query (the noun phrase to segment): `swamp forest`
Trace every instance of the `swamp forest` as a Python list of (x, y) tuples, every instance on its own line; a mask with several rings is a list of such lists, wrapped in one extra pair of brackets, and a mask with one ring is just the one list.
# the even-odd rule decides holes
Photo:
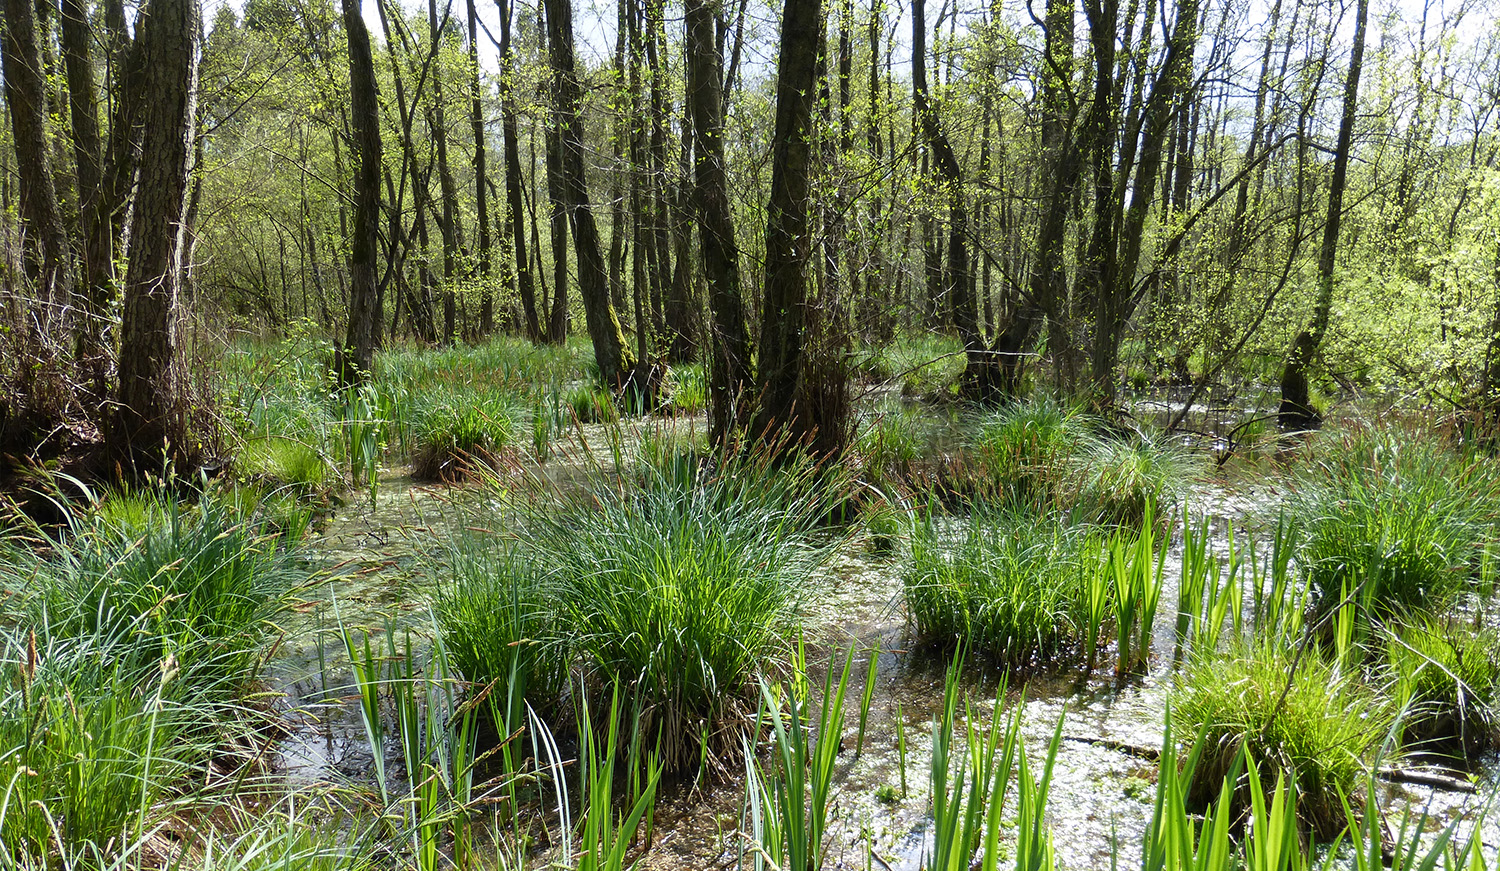
[(0, 0), (0, 860), (0, 871), (697, 871), (1238, 871), (1500, 871), (1500, 4), (1481, 0)]

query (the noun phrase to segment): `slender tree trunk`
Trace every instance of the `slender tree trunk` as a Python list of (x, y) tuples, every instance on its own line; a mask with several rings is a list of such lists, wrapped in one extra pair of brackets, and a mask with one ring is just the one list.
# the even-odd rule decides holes
[(585, 171), (582, 123), (578, 114), (583, 94), (575, 66), (571, 2), (567, 0), (546, 0), (549, 57), (557, 87), (556, 95), (561, 178), (569, 225), (573, 235), (578, 262), (579, 287), (592, 344), (602, 380), (613, 388), (623, 388), (637, 363), (628, 347), (609, 296), (607, 265), (602, 253), (590, 202)]
[[(455, 285), (458, 279), (458, 263), (463, 245), (462, 230), (458, 223), (457, 188), (449, 159), (445, 107), (441, 72), (435, 63), (432, 73), (432, 100), (430, 106), (429, 126), (435, 143), (441, 196), (441, 211), (438, 219), (443, 245), (444, 284), (443, 291), (444, 326), (443, 341), (451, 345), (457, 340)], [(439, 22), (436, 0), (428, 0), (430, 38), (435, 53), (443, 38)]]
[(186, 431), (186, 409), (180, 408), (180, 362), (177, 358), (176, 315), (184, 263), (187, 207), (201, 33), (200, 12), (197, 0), (152, 0), (142, 11), (137, 25), (143, 61), (142, 84), (152, 96), (142, 109), (143, 131), (139, 186), (133, 207), (131, 255), (125, 284), (116, 416), (108, 435), (115, 458), (141, 472), (152, 471), (163, 456), (178, 464), (192, 463), (195, 451)]
[(1, 43), (6, 101), (9, 106), (18, 177), (19, 211), (24, 242), (23, 261), (39, 306), (34, 311), (40, 330), (39, 340), (54, 340), (53, 327), (63, 325), (62, 316), (72, 301), (73, 277), (70, 250), (54, 176), (52, 154), (46, 128), (49, 111), (47, 82), (44, 76), (35, 5), (29, 0), (4, 0)]
[(349, 48), (351, 118), (356, 161), (350, 264), (350, 293), (348, 330), (338, 366), (340, 382), (345, 385), (361, 384), (369, 372), (374, 350), (377, 287), (378, 227), (381, 210), (380, 179), (382, 146), (380, 134), (378, 93), (369, 36), (360, 11), (360, 0), (343, 0), (343, 16)]
[(473, 170), (475, 177), (475, 187), (480, 286), (481, 290), (480, 335), (487, 336), (494, 331), (494, 285), (492, 281), (492, 238), (489, 214), (487, 182), (487, 156), (486, 127), (483, 109), (481, 79), (477, 43), (477, 14), (474, 0), (466, 0), (467, 7), (471, 85), (471, 111), (470, 116), (473, 144)]
[(687, 99), (692, 117), (695, 188), (694, 204), (699, 225), (701, 253), (708, 293), (710, 319), (709, 342), (709, 383), (712, 438), (720, 440), (746, 421), (746, 393), (753, 381), (746, 316), (740, 287), (739, 256), (728, 195), (723, 142), (723, 95), (719, 92), (722, 62), (714, 35), (715, 15), (707, 0), (686, 0)]
[(1326, 333), (1331, 314), (1337, 252), (1356, 114), (1365, 43), (1369, 0), (1358, 0), (1354, 33), (1343, 100), (1343, 106), (1333, 166), (1329, 184), (1328, 211), (1319, 255), (1315, 302), (1310, 322), (1295, 338), (1287, 356), (1280, 381), (1281, 400), (1278, 412), (1278, 425), (1284, 429), (1304, 429), (1316, 426), (1319, 421), (1318, 413), (1311, 406), (1307, 373)]
[(500, 91), (506, 196), (517, 290), (522, 305), (527, 335), (534, 341), (540, 341), (543, 337), (526, 240), (526, 225), (522, 186), (523, 180), (519, 158), (518, 125), (513, 85), (514, 71), (514, 48), (511, 35), (513, 14), (510, 0), (496, 0), (500, 15), (501, 34), (499, 48), (501, 67)]

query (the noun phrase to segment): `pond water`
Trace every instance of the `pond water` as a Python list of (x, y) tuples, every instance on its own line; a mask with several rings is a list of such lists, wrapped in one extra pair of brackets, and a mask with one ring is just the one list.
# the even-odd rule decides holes
[[(337, 624), (430, 634), (426, 597), (446, 539), (470, 529), (503, 525), (506, 506), (493, 488), (420, 484), (397, 469), (383, 473), (375, 500), (350, 501), (315, 538), (314, 547), (329, 567), (329, 580), (311, 593), (270, 671), (271, 684), (284, 693), (293, 729), (279, 747), (283, 774), (293, 786), (369, 783), (371, 759), (355, 705), (346, 694), (350, 669), (332, 630)], [(868, 860), (890, 871), (917, 871), (928, 845), (928, 763), (934, 719), (940, 715), (946, 657), (914, 645), (901, 601), (902, 554), (879, 554), (861, 533), (842, 540), (812, 582), (804, 613), (812, 679), (816, 684), (829, 657), (857, 650), (851, 685), (861, 682), (870, 655), (878, 649), (875, 690), (861, 753), (853, 754), (859, 687), (852, 690), (836, 782), (828, 868), (866, 868)], [(1161, 745), (1163, 713), (1173, 678), (1171, 609), (1180, 568), (1180, 543), (1167, 558), (1150, 670), (1129, 682), (1116, 683), (1105, 666), (1087, 680), (1076, 671), (1011, 681), (1005, 705), (1024, 704), (1023, 729), (1030, 758), (1041, 759), (1060, 717), (1065, 718), (1048, 815), (1061, 868), (1107, 868), (1115, 839), (1125, 865), (1137, 863), (1138, 843), (1151, 812), (1156, 766), (1147, 756)], [(733, 868), (738, 854), (743, 781), (666, 783), (657, 804), (655, 837), (641, 867), (658, 869)], [(1500, 766), (1491, 758), (1477, 768), (1477, 795), (1403, 784), (1383, 784), (1379, 803), (1391, 813), (1430, 811), (1429, 832), (1458, 814), (1471, 814), (1500, 783)], [(1214, 547), (1223, 549), (1228, 525), (1255, 521), (1281, 497), (1271, 485), (1198, 485), (1187, 502), (1212, 522)], [(586, 446), (540, 467), (527, 463), (516, 471), (544, 472), (553, 484), (594, 471), (610, 471), (621, 450), (602, 429), (581, 439)], [(987, 727), (1001, 675), (974, 668), (964, 676), (975, 714)], [(1483, 824), (1486, 844), (1500, 846), (1500, 811), (1491, 806)], [(905, 793), (897, 744), (898, 711), (907, 737)]]

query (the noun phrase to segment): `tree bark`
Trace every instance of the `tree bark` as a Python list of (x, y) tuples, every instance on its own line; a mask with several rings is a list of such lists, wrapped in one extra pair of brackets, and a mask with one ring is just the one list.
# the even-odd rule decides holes
[(382, 152), (378, 115), (378, 93), (369, 36), (360, 12), (360, 0), (343, 0), (343, 16), (349, 47), (351, 114), (356, 162), (354, 181), (354, 203), (350, 266), (350, 296), (348, 330), (338, 367), (339, 380), (346, 386), (362, 383), (370, 369), (374, 348), (377, 288), (376, 283), (377, 231), (381, 208), (380, 179)]
[(1319, 256), (1315, 303), (1310, 321), (1294, 340), (1287, 356), (1280, 381), (1281, 399), (1278, 411), (1278, 425), (1285, 430), (1305, 429), (1317, 426), (1320, 416), (1311, 406), (1307, 373), (1327, 331), (1332, 305), (1337, 251), (1353, 136), (1366, 34), (1369, 0), (1358, 0), (1354, 33), (1343, 100), (1343, 106), (1333, 166), (1329, 184), (1328, 211)]
[(686, 0), (687, 101), (691, 112), (695, 180), (693, 202), (699, 226), (701, 254), (708, 293), (710, 328), (708, 336), (711, 438), (722, 441), (735, 427), (744, 425), (746, 392), (753, 382), (746, 317), (740, 285), (739, 258), (729, 201), (724, 156), (723, 129), (722, 60), (715, 37), (715, 13), (705, 0)]
[(579, 287), (591, 340), (602, 380), (613, 388), (622, 389), (633, 372), (636, 362), (627, 345), (609, 294), (607, 269), (591, 207), (586, 178), (582, 124), (578, 114), (583, 95), (576, 71), (570, 0), (545, 0), (550, 62), (555, 76), (560, 160), (560, 179), (578, 261)]
[(487, 336), (494, 331), (494, 287), (491, 281), (492, 269), (492, 239), (488, 205), (486, 133), (477, 42), (477, 13), (474, 0), (466, 0), (469, 38), (469, 58), (471, 81), (471, 108), (470, 119), (473, 142), (473, 169), (475, 177), (476, 210), (481, 298), (480, 324), (479, 331), (482, 336)]
[(39, 333), (35, 338), (45, 341), (55, 339), (53, 327), (63, 324), (62, 316), (72, 301), (73, 278), (70, 249), (54, 179), (52, 158), (46, 127), (49, 112), (48, 88), (43, 69), (35, 7), (31, 0), (4, 0), (1, 43), (6, 101), (10, 109), (17, 173), (21, 227), (24, 239), (23, 264), (36, 296)]
[(517, 113), (513, 86), (515, 54), (512, 38), (512, 11), (510, 0), (496, 0), (500, 15), (501, 34), (498, 47), (501, 66), (500, 94), (507, 208), (517, 291), (521, 301), (527, 335), (533, 341), (540, 341), (543, 337), (532, 273), (527, 250), (525, 211), (522, 186), (523, 180), (519, 156)]
[(151, 96), (142, 108), (143, 131), (139, 184), (132, 216), (132, 245), (125, 286), (116, 416), (108, 436), (116, 459), (139, 471), (151, 471), (150, 464), (164, 457), (179, 464), (193, 460), (194, 449), (187, 437), (184, 409), (180, 408), (180, 362), (177, 358), (176, 314), (184, 266), (188, 187), (194, 130), (201, 23), (198, 0), (152, 0), (142, 11), (137, 29), (143, 63), (141, 84)]
[(766, 274), (762, 310), (758, 408), (752, 435), (768, 444), (803, 444), (815, 436), (819, 425), (802, 394), (804, 332), (807, 322), (807, 270), (813, 249), (809, 217), (812, 167), (812, 110), (816, 95), (819, 39), (823, 24), (822, 0), (786, 0), (783, 13), (776, 90), (776, 115), (768, 221), (766, 233)]

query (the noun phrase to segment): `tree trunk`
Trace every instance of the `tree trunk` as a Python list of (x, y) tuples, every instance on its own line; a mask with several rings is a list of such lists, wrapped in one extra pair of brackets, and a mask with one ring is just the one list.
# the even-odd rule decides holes
[(523, 180), (519, 157), (517, 114), (513, 87), (514, 67), (514, 47), (511, 40), (512, 14), (510, 0), (496, 0), (500, 15), (501, 35), (498, 46), (501, 65), (500, 92), (507, 206), (517, 290), (521, 301), (527, 334), (533, 341), (540, 341), (543, 337), (527, 248), (525, 213), (522, 184)]
[(1288, 353), (1280, 381), (1281, 399), (1278, 411), (1278, 424), (1282, 429), (1293, 430), (1315, 427), (1319, 421), (1318, 413), (1311, 407), (1307, 372), (1327, 330), (1332, 306), (1337, 248), (1342, 217), (1342, 204), (1347, 180), (1365, 42), (1369, 0), (1358, 0), (1354, 33), (1334, 161), (1329, 185), (1328, 212), (1320, 249), (1314, 309), (1309, 324), (1296, 336)]
[(338, 363), (339, 381), (347, 386), (362, 383), (370, 369), (374, 348), (377, 286), (376, 282), (377, 236), (381, 207), (380, 180), (382, 146), (378, 118), (378, 93), (369, 36), (361, 14), (359, 0), (343, 0), (343, 16), (349, 47), (351, 113), (356, 162), (354, 181), (354, 205), (350, 265), (350, 294), (348, 332)]
[(10, 111), (17, 172), (20, 218), (25, 244), (22, 260), (38, 306), (34, 309), (42, 341), (55, 341), (54, 327), (63, 325), (62, 317), (72, 300), (73, 278), (68, 240), (54, 179), (52, 156), (46, 126), (49, 112), (47, 84), (43, 72), (35, 5), (29, 0), (4, 0), (1, 45), (3, 49), (3, 72), (6, 100)]
[(720, 92), (722, 58), (717, 48), (714, 11), (705, 0), (686, 0), (687, 101), (691, 111), (694, 160), (694, 205), (699, 226), (701, 254), (708, 293), (710, 319), (709, 340), (709, 371), (711, 438), (721, 440), (745, 421), (745, 394), (753, 380), (746, 316), (740, 287), (739, 260), (725, 171), (723, 133), (723, 96)]
[(471, 85), (471, 109), (470, 118), (473, 142), (473, 170), (475, 177), (476, 214), (478, 237), (479, 271), (481, 299), (480, 323), (479, 332), (486, 337), (494, 331), (494, 286), (491, 280), (492, 270), (492, 239), (488, 207), (486, 134), (477, 41), (477, 14), (474, 0), (466, 0), (467, 7)]
[(176, 312), (183, 271), (190, 163), (194, 129), (201, 22), (197, 0), (153, 0), (142, 11), (137, 25), (143, 66), (141, 84), (151, 97), (142, 108), (143, 131), (139, 183), (131, 222), (132, 244), (125, 285), (116, 416), (108, 436), (116, 459), (140, 472), (152, 471), (163, 456), (180, 467), (196, 458), (186, 430), (185, 409), (180, 407), (180, 362), (177, 358)]
[[(435, 64), (432, 73), (432, 100), (430, 106), (429, 126), (435, 143), (441, 196), (441, 209), (439, 221), (443, 245), (444, 281), (443, 294), (444, 324), (443, 341), (451, 345), (457, 340), (455, 286), (459, 278), (457, 273), (460, 250), (463, 246), (462, 231), (458, 223), (457, 187), (449, 161), (445, 109), (441, 70)], [(430, 38), (435, 58), (443, 38), (438, 17), (436, 0), (428, 0)]]
[(609, 294), (607, 267), (600, 245), (587, 187), (582, 124), (578, 114), (582, 98), (582, 92), (575, 65), (571, 2), (567, 0), (545, 0), (550, 61), (555, 78), (560, 159), (560, 175), (569, 224), (573, 234), (578, 264), (579, 287), (591, 340), (602, 380), (612, 387), (622, 389), (637, 363), (627, 345)]
[(807, 270), (812, 251), (809, 215), (812, 167), (812, 110), (816, 95), (818, 52), (824, 17), (821, 0), (785, 0), (776, 86), (776, 119), (773, 138), (772, 175), (765, 246), (766, 256), (758, 388), (760, 405), (753, 427), (753, 435), (766, 443), (802, 444), (813, 439), (821, 423), (806, 404), (802, 389), (804, 331), (806, 326)]

